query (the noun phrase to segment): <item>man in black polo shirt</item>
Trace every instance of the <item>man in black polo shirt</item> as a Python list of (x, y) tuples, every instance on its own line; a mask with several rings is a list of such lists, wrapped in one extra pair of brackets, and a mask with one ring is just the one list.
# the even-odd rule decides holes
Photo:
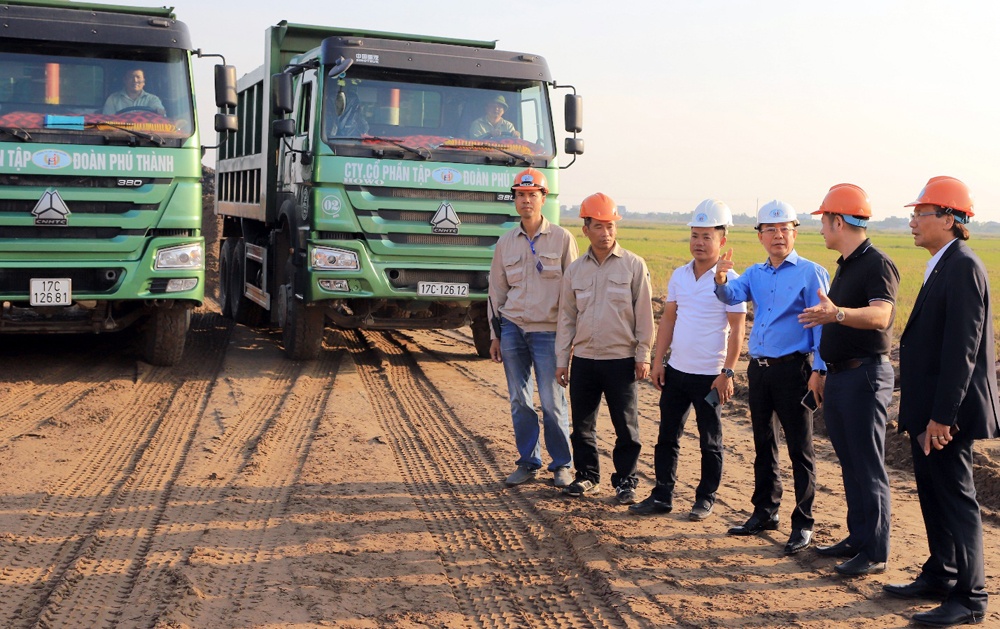
[(819, 353), (828, 368), (820, 403), (824, 403), (824, 416), (830, 440), (841, 463), (847, 509), (848, 536), (837, 544), (816, 547), (820, 555), (849, 558), (834, 569), (843, 576), (862, 576), (885, 571), (889, 551), (890, 519), (890, 490), (884, 460), (886, 422), (894, 381), (894, 373), (888, 358), (891, 343), (894, 308), (899, 282), (899, 273), (892, 261), (873, 246), (865, 231), (871, 208), (866, 192), (851, 184), (838, 184), (830, 189), (819, 210), (812, 214), (822, 214), (822, 233), (827, 248), (839, 251), (838, 268), (827, 296), (821, 294), (819, 304), (804, 310), (799, 319), (807, 328), (823, 325)]

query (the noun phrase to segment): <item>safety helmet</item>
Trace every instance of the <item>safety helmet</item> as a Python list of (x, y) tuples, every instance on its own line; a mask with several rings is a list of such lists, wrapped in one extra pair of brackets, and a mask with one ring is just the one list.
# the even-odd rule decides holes
[(841, 215), (845, 222), (860, 227), (865, 227), (872, 214), (870, 201), (866, 192), (858, 186), (847, 183), (842, 183), (831, 187), (818, 210), (811, 213), (815, 215), (828, 213)]
[(956, 178), (947, 176), (938, 176), (931, 178), (920, 192), (916, 201), (909, 203), (904, 207), (910, 207), (925, 204), (932, 204), (950, 210), (946, 213), (958, 212), (961, 214), (953, 214), (959, 223), (968, 223), (968, 218), (974, 216), (973, 208), (974, 204), (971, 194), (966, 184)]
[(704, 199), (696, 208), (691, 222), (686, 224), (691, 227), (704, 227), (733, 226), (731, 209), (724, 203), (715, 199)]
[(767, 224), (791, 222), (796, 226), (799, 225), (795, 209), (789, 204), (778, 200), (772, 200), (764, 205), (758, 210), (757, 221), (757, 228), (762, 224)]
[(503, 95), (498, 95), (489, 102), (492, 103), (497, 103), (501, 105), (505, 110), (508, 108), (507, 102)]
[(547, 179), (543, 173), (533, 168), (529, 168), (520, 172), (515, 176), (513, 184), (511, 188), (512, 193), (519, 189), (539, 190), (544, 194), (548, 193)]
[(580, 218), (589, 218), (603, 222), (612, 221), (617, 221), (622, 218), (617, 209), (617, 204), (608, 196), (599, 192), (589, 196), (582, 201), (580, 208)]

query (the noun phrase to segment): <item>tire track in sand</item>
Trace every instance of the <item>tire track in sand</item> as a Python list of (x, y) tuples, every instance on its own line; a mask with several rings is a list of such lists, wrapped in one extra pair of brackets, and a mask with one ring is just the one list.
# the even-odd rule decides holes
[(623, 601), (579, 562), (573, 545), (553, 534), (545, 519), (517, 492), (501, 491), (497, 489), (495, 462), (451, 410), (446, 400), (428, 379), (412, 356), (388, 333), (354, 332), (344, 336), (369, 395), (373, 410), (391, 440), (402, 477), (437, 543), (444, 570), (463, 614), (477, 627), (634, 627), (648, 624), (642, 619), (620, 614)]
[(35, 507), (24, 514), (22, 529), (15, 534), (16, 543), (0, 549), (0, 580), (10, 600), (19, 601), (19, 607), (0, 607), (0, 627), (96, 627), (113, 626), (141, 565), (179, 469), (222, 358), (231, 327), (213, 315), (193, 319), (192, 339), (184, 358), (185, 377), (181, 380), (171, 368), (149, 368), (138, 375), (131, 404), (101, 424), (102, 434), (86, 452), (73, 472), (50, 490)]

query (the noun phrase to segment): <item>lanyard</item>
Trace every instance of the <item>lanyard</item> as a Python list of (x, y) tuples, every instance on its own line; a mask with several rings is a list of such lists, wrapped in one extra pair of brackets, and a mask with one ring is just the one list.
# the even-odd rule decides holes
[(540, 231), (533, 239), (529, 239), (526, 234), (523, 234), (526, 239), (528, 239), (529, 245), (531, 252), (534, 257), (536, 262), (535, 267), (540, 274), (543, 270), (543, 265), (539, 259), (536, 251), (534, 245), (535, 241), (540, 237), (541, 233)]

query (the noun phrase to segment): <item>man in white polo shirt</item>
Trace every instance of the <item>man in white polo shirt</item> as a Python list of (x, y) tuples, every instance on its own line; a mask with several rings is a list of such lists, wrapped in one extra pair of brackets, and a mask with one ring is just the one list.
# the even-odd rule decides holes
[[(721, 409), (734, 393), (733, 377), (743, 340), (747, 307), (744, 301), (729, 307), (715, 297), (715, 268), (732, 222), (730, 207), (718, 200), (706, 199), (696, 209), (691, 223), (690, 248), (693, 260), (674, 271), (669, 282), (667, 298), (658, 329), (651, 374), (654, 385), (661, 392), (660, 403), (661, 418), (654, 458), (656, 485), (648, 498), (630, 507), (631, 512), (642, 515), (669, 513), (672, 509), (681, 436), (689, 410), (694, 406), (700, 438), (701, 458), (701, 476), (689, 518), (700, 522), (711, 515), (722, 474), (722, 436)], [(730, 269), (729, 278), (734, 279), (739, 276)], [(663, 362), (669, 349), (669, 362)]]

